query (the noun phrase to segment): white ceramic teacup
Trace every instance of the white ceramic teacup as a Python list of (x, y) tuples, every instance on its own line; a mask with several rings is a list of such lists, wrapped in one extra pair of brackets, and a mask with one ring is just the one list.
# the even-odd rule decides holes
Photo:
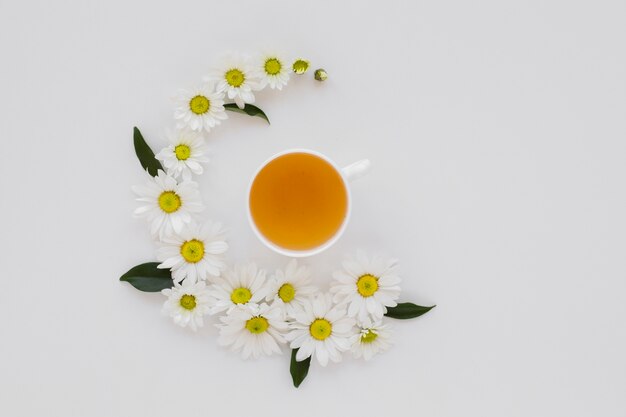
[[(336, 163), (326, 156), (316, 151), (305, 149), (290, 149), (278, 153), (269, 158), (257, 169), (250, 182), (248, 190), (248, 218), (251, 228), (262, 243), (269, 248), (282, 255), (293, 257), (305, 257), (317, 254), (331, 247), (342, 235), (346, 228), (350, 218), (352, 201), (350, 191), (349, 182), (362, 176), (370, 169), (370, 162), (367, 158), (349, 165), (343, 168), (339, 168)], [(253, 185), (255, 180), (263, 168), (279, 157), (294, 153), (305, 153), (319, 157), (331, 165), (341, 178), (346, 191), (347, 199), (347, 207), (345, 211), (345, 216), (341, 225), (337, 230), (334, 235), (320, 245), (310, 249), (302, 250), (295, 250), (282, 247), (269, 240), (261, 233), (254, 220), (251, 208), (250, 197)]]

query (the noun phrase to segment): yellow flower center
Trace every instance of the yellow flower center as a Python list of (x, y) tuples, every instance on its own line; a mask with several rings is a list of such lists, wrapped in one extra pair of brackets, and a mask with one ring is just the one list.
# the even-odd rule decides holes
[(159, 206), (164, 212), (168, 213), (172, 213), (176, 211), (181, 207), (182, 203), (180, 198), (175, 192), (171, 191), (163, 191), (158, 198), (158, 202)]
[(367, 329), (367, 332), (361, 334), (361, 343), (371, 343), (377, 339), (378, 335), (378, 334), (374, 332), (370, 329)]
[(190, 295), (186, 294), (181, 297), (180, 301), (180, 305), (184, 308), (188, 310), (193, 310), (196, 306), (196, 299), (194, 295)]
[(245, 326), (247, 330), (254, 334), (260, 334), (264, 332), (268, 329), (269, 325), (267, 319), (261, 316), (257, 316), (252, 318), (247, 321)]
[(325, 319), (319, 318), (314, 320), (310, 326), (310, 333), (313, 338), (317, 340), (323, 341), (331, 335), (332, 331), (332, 326), (330, 322)]
[(369, 297), (373, 295), (378, 289), (378, 278), (370, 274), (365, 274), (360, 277), (357, 281), (356, 286), (357, 284), (357, 289), (360, 295), (364, 297)]
[(210, 100), (206, 97), (201, 95), (197, 95), (191, 99), (189, 103), (190, 109), (194, 114), (200, 115), (205, 113), (209, 111), (211, 105)]
[(174, 150), (176, 156), (178, 160), (186, 160), (190, 157), (191, 151), (190, 147), (189, 146), (184, 144), (181, 144), (176, 146)]
[(231, 301), (236, 304), (244, 304), (248, 302), (251, 298), (252, 294), (248, 288), (243, 287), (239, 287), (239, 288), (234, 289), (231, 294)]
[(266, 73), (269, 75), (276, 75), (281, 71), (282, 67), (282, 65), (280, 61), (276, 58), (270, 58), (266, 60), (264, 68)]
[(233, 87), (239, 87), (243, 84), (245, 80), (245, 76), (241, 70), (234, 68), (235, 69), (231, 69), (225, 73), (225, 78), (228, 84)]
[(302, 74), (306, 72), (308, 70), (309, 66), (309, 62), (300, 58), (293, 63), (292, 67), (293, 71), (297, 74)]
[(284, 283), (280, 288), (278, 292), (278, 296), (283, 302), (287, 303), (291, 302), (294, 298), (296, 293), (295, 289), (292, 284), (288, 283)]
[(181, 247), (181, 255), (187, 262), (192, 263), (196, 263), (203, 259), (204, 255), (204, 246), (203, 242), (195, 239), (188, 241), (184, 242)]

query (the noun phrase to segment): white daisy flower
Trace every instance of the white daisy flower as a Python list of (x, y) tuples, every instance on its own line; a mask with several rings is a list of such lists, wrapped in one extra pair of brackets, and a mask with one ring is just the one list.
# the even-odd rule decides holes
[(224, 233), (221, 228), (221, 223), (208, 221), (201, 226), (195, 224), (183, 228), (181, 232), (164, 238), (161, 246), (157, 252), (157, 259), (162, 262), (157, 268), (164, 269), (171, 269), (173, 280), (180, 283), (183, 279), (193, 282), (200, 280), (205, 280), (211, 277), (219, 277), (221, 272), (226, 266), (221, 256), (228, 250), (228, 245), (224, 240)]
[(273, 89), (282, 90), (283, 86), (287, 85), (290, 75), (289, 61), (281, 54), (273, 53), (266, 53), (259, 56), (254, 64), (256, 73), (259, 80), (259, 89), (265, 88), (268, 84)]
[(163, 313), (169, 315), (178, 326), (185, 327), (190, 326), (195, 332), (197, 328), (203, 326), (203, 316), (209, 313), (210, 307), (210, 298), (208, 294), (208, 290), (204, 282), (193, 283), (189, 280), (184, 280), (182, 285), (175, 283), (173, 288), (161, 290), (162, 294), (168, 297), (163, 306)]
[(306, 302), (303, 309), (296, 313), (295, 321), (290, 324), (292, 330), (286, 335), (286, 340), (291, 341), (290, 346), (293, 350), (297, 348), (296, 361), (302, 361), (313, 355), (322, 366), (326, 366), (329, 359), (335, 362), (341, 362), (341, 353), (350, 349), (356, 336), (354, 330), (355, 320), (346, 316), (345, 308), (333, 304), (330, 295), (321, 294), (313, 299)]
[(220, 318), (221, 324), (216, 325), (221, 331), (217, 342), (222, 346), (231, 346), (232, 351), (241, 351), (242, 359), (247, 359), (251, 356), (257, 358), (262, 355), (270, 355), (274, 353), (281, 353), (280, 345), (286, 343), (284, 335), (288, 329), (288, 324), (285, 320), (284, 313), (279, 306), (269, 306), (264, 303), (259, 305), (253, 304), (249, 306), (235, 308), (226, 315)]
[(199, 132), (204, 130), (208, 132), (214, 127), (219, 124), (228, 117), (224, 108), (224, 93), (215, 91), (215, 84), (211, 82), (206, 83), (192, 90), (187, 90), (181, 89), (174, 99), (176, 104), (174, 115), (179, 129), (183, 129), (187, 128)]
[(255, 98), (252, 91), (259, 89), (258, 79), (247, 58), (239, 55), (228, 55), (223, 58), (222, 64), (216, 69), (211, 71), (205, 79), (217, 82), (216, 90), (220, 93), (225, 93), (229, 99), (234, 100), (238, 107), (243, 109), (246, 103), (254, 104)]
[(227, 269), (223, 272), (222, 277), (211, 286), (210, 293), (217, 300), (211, 311), (211, 315), (224, 311), (229, 312), (237, 306), (248, 306), (259, 303), (267, 296), (268, 290), (266, 283), (266, 273), (263, 269), (258, 269), (255, 263), (250, 263), (246, 265), (236, 265), (233, 270)]
[(391, 347), (391, 332), (388, 327), (389, 326), (383, 324), (382, 320), (371, 321), (370, 319), (362, 323), (358, 324), (358, 329), (359, 333), (352, 346), (352, 352), (355, 358), (363, 357), (365, 360), (369, 360), (377, 354), (387, 350)]
[(133, 212), (136, 217), (145, 217), (151, 225), (150, 229), (152, 236), (157, 236), (161, 239), (170, 234), (180, 232), (186, 224), (190, 223), (196, 214), (204, 210), (197, 183), (192, 181), (184, 181), (179, 183), (172, 177), (168, 175), (162, 170), (158, 170), (158, 175), (154, 177), (150, 176), (148, 181), (145, 185), (133, 186), (132, 190), (139, 196), (136, 200), (146, 204), (139, 207)]
[(289, 318), (293, 318), (297, 310), (300, 310), (309, 297), (317, 293), (318, 289), (310, 284), (311, 280), (310, 270), (304, 266), (298, 267), (297, 261), (293, 258), (284, 270), (276, 270), (275, 274), (271, 277), (269, 284), (269, 292), (265, 300), (279, 305), (284, 308)]
[(379, 256), (373, 257), (370, 261), (363, 252), (358, 252), (355, 260), (349, 259), (343, 262), (343, 270), (337, 271), (332, 275), (337, 282), (331, 284), (330, 292), (334, 294), (334, 302), (348, 305), (348, 316), (357, 317), (359, 321), (366, 321), (369, 313), (373, 319), (380, 319), (387, 311), (387, 307), (395, 307), (401, 290), (398, 284), (402, 281), (396, 274), (395, 268), (397, 261), (393, 259), (385, 259)]
[(162, 149), (155, 157), (161, 161), (169, 174), (175, 177), (179, 177), (182, 175), (183, 180), (191, 180), (193, 174), (200, 175), (203, 171), (202, 163), (208, 162), (208, 158), (204, 157), (207, 153), (207, 148), (203, 137), (199, 134), (190, 130), (183, 130), (176, 133), (168, 132), (167, 135), (170, 145)]

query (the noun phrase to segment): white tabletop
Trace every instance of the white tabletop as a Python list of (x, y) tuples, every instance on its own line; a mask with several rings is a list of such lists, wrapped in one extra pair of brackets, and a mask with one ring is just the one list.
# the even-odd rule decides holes
[[(622, 1), (446, 1), (442, 2), (232, 1), (71, 1), (0, 2), (0, 139), (2, 143), (0, 241), (3, 289), (0, 293), (0, 416), (340, 416), (623, 416), (626, 412), (626, 268), (625, 125), (626, 103), (626, 4)], [(330, 77), (324, 84), (314, 81), (311, 74), (295, 79), (282, 93), (262, 91), (257, 102), (273, 123), (235, 114), (209, 137), (213, 160), (200, 180), (209, 218), (222, 221), (229, 229), (229, 262), (253, 260), (270, 270), (287, 262), (258, 243), (246, 222), (245, 191), (250, 175), (269, 155), (292, 146), (319, 150), (343, 165), (368, 156), (373, 172), (353, 184), (354, 214), (344, 237), (331, 250), (307, 260), (324, 289), (343, 256), (359, 248), (399, 258), (404, 300), (439, 307), (414, 321), (395, 322), (395, 348), (368, 363), (350, 359), (323, 369), (315, 364), (299, 390), (291, 386), (288, 355), (247, 362), (217, 345), (212, 325), (195, 334), (176, 326), (160, 313), (163, 295), (140, 293), (117, 278), (131, 266), (156, 258), (145, 223), (130, 216), (136, 205), (129, 187), (145, 179), (132, 148), (132, 126), (139, 126), (155, 150), (164, 145), (163, 130), (173, 126), (171, 96), (178, 88), (194, 86), (224, 51), (256, 52), (270, 47), (310, 59), (314, 68), (325, 67)]]

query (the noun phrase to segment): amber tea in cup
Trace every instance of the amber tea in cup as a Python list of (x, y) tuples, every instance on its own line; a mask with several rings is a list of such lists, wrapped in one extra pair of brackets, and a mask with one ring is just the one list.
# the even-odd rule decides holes
[(248, 211), (252, 227), (263, 242), (273, 249), (280, 253), (292, 256), (308, 256), (318, 252), (329, 246), (338, 238), (346, 225), (350, 210), (350, 196), (346, 179), (347, 175), (364, 172), (370, 164), (366, 159), (341, 171), (331, 160), (316, 152), (307, 150), (292, 150), (278, 154), (261, 166), (251, 183), (249, 192)]
[(338, 232), (346, 217), (348, 205), (348, 192), (342, 176), (331, 164), (321, 157), (306, 152), (294, 152), (277, 157), (262, 168), (252, 183), (249, 199), (250, 211), (254, 222), (260, 233), (269, 241), (282, 248), (301, 251), (316, 248), (330, 239)]

